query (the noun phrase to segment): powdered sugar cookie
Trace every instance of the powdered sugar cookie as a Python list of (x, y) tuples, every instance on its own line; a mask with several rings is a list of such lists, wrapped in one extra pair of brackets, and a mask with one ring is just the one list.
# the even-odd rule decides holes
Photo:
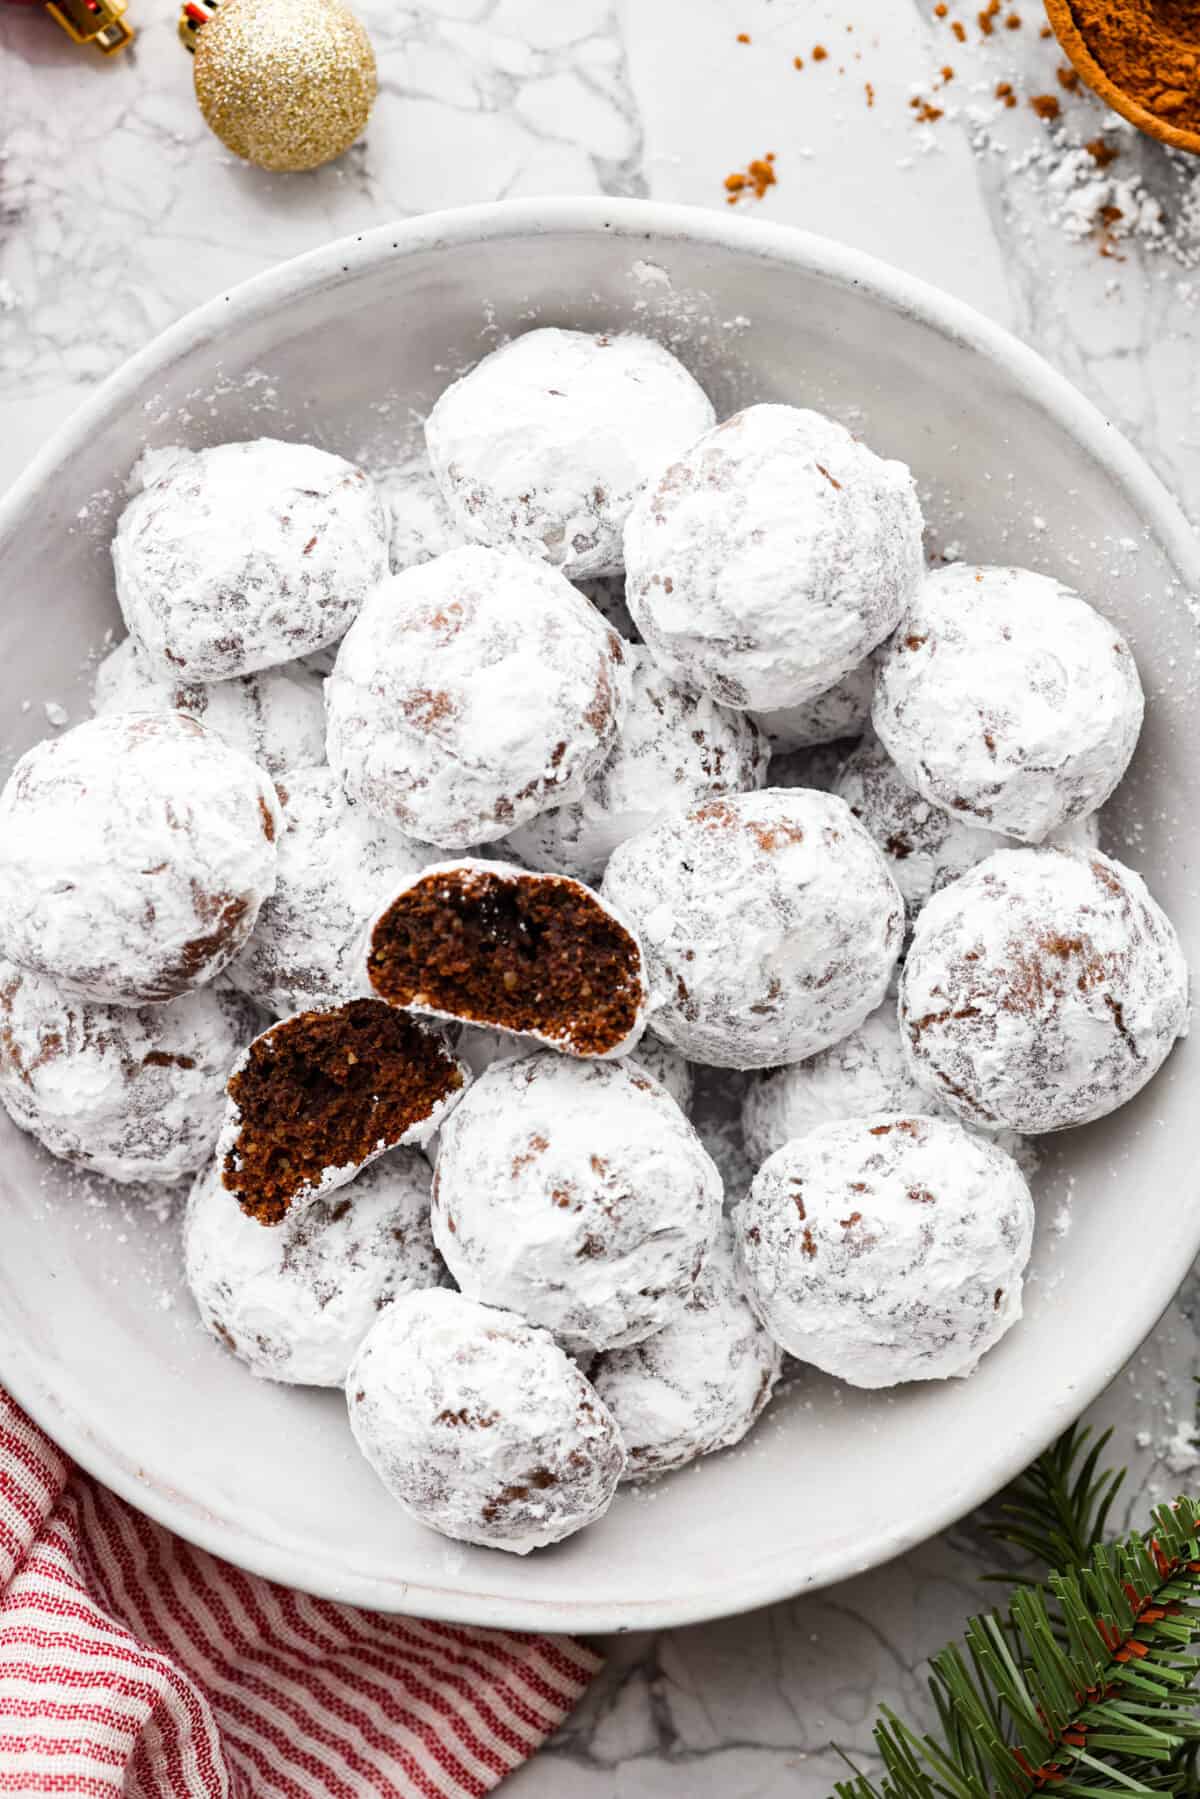
[(813, 411), (769, 404), (749, 407), (710, 432), (662, 474), (632, 509), (625, 535), (628, 605), (649, 649), (666, 672), (731, 706), (769, 712), (803, 705), (832, 688), (893, 630), (923, 571), (922, 518), (907, 467), (878, 458), (841, 426)]
[(354, 1354), (385, 1306), (401, 1293), (439, 1286), (449, 1279), (432, 1239), (429, 1217), (430, 1169), (420, 1152), (401, 1149), (380, 1158), (335, 1193), (291, 1211), (273, 1228), (247, 1216), (222, 1182), (219, 1164), (213, 1163), (195, 1180), (183, 1229), (186, 1279), (205, 1327), (259, 1376), (283, 1382), (321, 1386), (341, 1386)]
[(263, 902), (274, 889), (280, 813), (274, 786), (264, 771), (183, 713), (121, 714), (95, 719), (33, 747), (17, 764), (0, 797), (0, 944), (11, 959), (84, 996), (115, 1004), (163, 1001), (210, 980), (227, 966), (248, 938)]
[(606, 762), (590, 779), (581, 798), (570, 805), (548, 809), (513, 833), (505, 843), (515, 859), (530, 867), (556, 871), (586, 881), (598, 881), (614, 847), (669, 813), (717, 796), (762, 787), (769, 757), (766, 742), (753, 720), (675, 682), (658, 669), (645, 649), (635, 645), (628, 653), (632, 679), (630, 701), (620, 735)]
[(912, 599), (879, 669), (873, 708), (874, 729), (906, 781), (926, 798), (980, 826), (1030, 842), (1041, 842), (1060, 826), (1094, 811), (1107, 800), (1128, 767), (1140, 731), (1145, 701), (1132, 653), (1120, 632), (1063, 583), (1024, 569), (955, 564), (929, 574)]
[(637, 1341), (667, 1324), (688, 1298), (718, 1226), (722, 1199), (720, 1177), (693, 1129), (662, 1087), (629, 1062), (581, 1062), (542, 1053), (496, 1064), (481, 1076), (442, 1131), (434, 1188), (434, 1237), (461, 1290), (546, 1325), (568, 1347), (608, 1348)]
[(167, 679), (210, 681), (254, 672), (318, 650), (343, 634), (373, 586), (387, 573), (387, 519), (370, 478), (343, 458), (309, 445), (264, 439), (179, 451), (147, 469), (147, 484), (122, 512), (112, 547), (118, 599), (129, 630), (153, 672)]
[(1028, 1187), (1015, 1162), (1004, 1151), (952, 1121), (921, 1116), (869, 1116), (821, 1126), (769, 1158), (734, 1218), (750, 1300), (773, 1337), (790, 1353), (857, 1387), (878, 1388), (909, 1381), (964, 1376), (1021, 1316), (1022, 1279), (1031, 1249), (1034, 1214)]
[(448, 1537), (521, 1554), (563, 1539), (604, 1515), (626, 1460), (618, 1429), (594, 1389), (549, 1333), (508, 1312), (441, 1289), (399, 1296), (382, 1314), (356, 1355), (346, 1382), (350, 1421), (357, 1444), (394, 1498), (418, 1521)]
[(394, 576), (377, 589), (343, 642), (326, 690), (329, 759), (353, 800), (413, 836), (453, 851), (496, 840), (546, 807), (576, 800), (611, 751), (625, 713), (628, 692), (627, 647), (580, 594), (556, 571), (511, 552), (468, 547)]
[(1187, 1023), (1188, 971), (1175, 930), (1138, 875), (1100, 852), (1076, 853), (1044, 848), (999, 851), (933, 897), (919, 915), (900, 987), (900, 1020), (910, 1066), (918, 1081), (963, 1119), (990, 1128), (1005, 1125), (1029, 1135), (1054, 1130), (1100, 1118), (1130, 1100), (1158, 1070)]
[(40, 975), (0, 961), (0, 1100), (14, 1123), (37, 1138), (54, 1155), (119, 1182), (176, 1182), (201, 1167), (211, 1154), (222, 1118), (228, 1072), (261, 1023), (251, 1004), (220, 983), (184, 995), (164, 1006), (113, 1006), (75, 997)]
[(685, 368), (657, 342), (634, 334), (600, 335), (552, 328), (530, 331), (493, 352), (440, 396), (426, 422), (426, 438), (435, 473), (460, 528), (472, 539), (493, 546), (512, 546), (543, 558), (573, 577), (604, 576), (622, 569), (622, 529), (634, 500), (649, 480), (712, 425), (715, 416), (710, 402)]
[(840, 800), (813, 790), (770, 790), (713, 801), (670, 818), (618, 847), (608, 864), (602, 892), (635, 929), (642, 944), (651, 990), (650, 1028), (693, 1061), (740, 1068), (765, 1067), (810, 1056), (857, 1026), (883, 997), (902, 939), (903, 904), (877, 850)]

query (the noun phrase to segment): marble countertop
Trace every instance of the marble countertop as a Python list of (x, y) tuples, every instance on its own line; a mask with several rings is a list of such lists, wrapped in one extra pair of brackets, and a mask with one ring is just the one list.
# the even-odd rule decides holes
[[(772, 151), (777, 184), (739, 210), (833, 234), (930, 279), (1013, 328), (1084, 389), (1145, 453), (1193, 517), (1200, 517), (1200, 167), (1136, 137), (1086, 93), (1062, 86), (1037, 6), (1014, 0), (980, 28), (973, 0), (935, 18), (932, 0), (449, 0), (358, 4), (378, 51), (381, 93), (366, 139), (336, 166), (305, 177), (272, 177), (235, 162), (208, 133), (195, 108), (170, 6), (132, 0), (141, 34), (132, 52), (110, 64), (76, 50), (40, 16), (0, 7), (5, 103), (0, 129), (0, 487), (98, 379), (187, 308), (281, 259), (365, 226), (427, 210), (513, 195), (612, 193), (724, 207), (725, 175)], [(821, 1799), (840, 1769), (830, 1743), (869, 1754), (871, 1717), (882, 1700), (911, 1715), (921, 1706), (923, 1660), (989, 1598), (974, 1576), (995, 1554), (972, 1521), (872, 1576), (737, 1620), (606, 1644), (609, 1666), (559, 1739), (505, 1788), (517, 1799), (769, 1799)], [(1189, 1282), (1144, 1350), (1095, 1409), (1132, 1471), (1124, 1504), (1133, 1515), (1186, 1479), (1200, 1457), (1191, 1444), (1198, 1290)]]

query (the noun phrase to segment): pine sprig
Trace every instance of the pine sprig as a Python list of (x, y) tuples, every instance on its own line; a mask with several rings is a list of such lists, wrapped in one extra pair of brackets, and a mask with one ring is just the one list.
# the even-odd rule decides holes
[[(1065, 1570), (1081, 1566), (1106, 1535), (1111, 1509), (1124, 1479), (1124, 1469), (1101, 1469), (1098, 1462), (1113, 1433), (1108, 1429), (1088, 1447), (1091, 1430), (1077, 1425), (1068, 1430), (1015, 1481), (995, 1510), (995, 1521), (984, 1526), (992, 1536), (1028, 1552), (1046, 1569)], [(1019, 1574), (992, 1574), (984, 1578), (1016, 1584), (1037, 1584), (1035, 1576)]]
[[(1154, 1510), (1150, 1532), (1094, 1549), (1079, 1562), (1015, 1592), (1009, 1611), (971, 1619), (962, 1644), (949, 1647), (933, 1660), (930, 1686), (938, 1718), (938, 1732), (920, 1736), (886, 1707), (873, 1735), (885, 1770), (878, 1783), (861, 1773), (835, 1787), (839, 1799), (1019, 1799), (1048, 1789), (1066, 1799), (1187, 1791), (1179, 1783), (1200, 1733), (1192, 1682), (1200, 1666), (1200, 1504), (1184, 1497)], [(1116, 1488), (1110, 1476), (1097, 1477), (1095, 1458), (1085, 1461), (1085, 1478), (1070, 1478), (1081, 1448), (1058, 1465), (1068, 1493), (1077, 1487), (1093, 1518), (1105, 1518)]]

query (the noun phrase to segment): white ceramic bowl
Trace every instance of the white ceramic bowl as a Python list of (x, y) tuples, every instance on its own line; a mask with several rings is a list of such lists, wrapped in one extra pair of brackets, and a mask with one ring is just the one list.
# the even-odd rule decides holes
[[(723, 413), (754, 399), (815, 404), (853, 423), (875, 448), (913, 464), (935, 532), (974, 559), (1027, 562), (1073, 581), (1130, 635), (1150, 698), (1146, 730), (1107, 842), (1144, 872), (1200, 967), (1200, 906), (1193, 883), (1191, 826), (1200, 808), (1191, 683), (1197, 644), (1187, 594), (1200, 592), (1200, 551), (1181, 514), (1140, 460), (1094, 409), (1021, 344), (938, 292), (833, 243), (743, 219), (631, 202), (538, 200), (425, 218), (334, 245), (250, 282), (190, 315), (108, 381), (35, 462), (0, 513), (0, 720), (11, 752), (45, 734), (44, 698), (86, 713), (86, 655), (117, 620), (107, 545), (128, 469), (146, 444), (205, 443), (268, 432), (304, 437), (375, 461), (450, 378), (500, 337), (536, 323), (644, 329), (664, 337), (694, 369)], [(340, 1397), (261, 1384), (199, 1331), (178, 1275), (176, 1223), (131, 1200), (97, 1197), (6, 1124), (0, 1168), (0, 1377), (72, 1455), (149, 1514), (242, 1566), (322, 1594), (389, 1609), (512, 1627), (606, 1630), (687, 1622), (747, 1607), (867, 1569), (950, 1522), (1011, 1477), (1104, 1387), (1155, 1322), (1200, 1245), (1192, 1143), (1194, 1050), (1183, 1044), (1143, 1096), (1107, 1122), (1054, 1140), (1038, 1191), (1040, 1224), (1025, 1318), (970, 1380), (864, 1395), (815, 1375), (785, 1393), (749, 1442), (642, 1493), (622, 1493), (605, 1521), (567, 1544), (524, 1560), (441, 1542), (398, 1512), (352, 1447)]]

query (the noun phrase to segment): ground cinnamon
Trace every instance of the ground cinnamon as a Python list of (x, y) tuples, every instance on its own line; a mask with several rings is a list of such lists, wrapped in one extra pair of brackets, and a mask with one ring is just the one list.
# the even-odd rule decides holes
[(1195, 0), (1070, 0), (1074, 22), (1095, 61), (1116, 87), (1147, 111), (1187, 131), (1200, 129), (1200, 25)]

